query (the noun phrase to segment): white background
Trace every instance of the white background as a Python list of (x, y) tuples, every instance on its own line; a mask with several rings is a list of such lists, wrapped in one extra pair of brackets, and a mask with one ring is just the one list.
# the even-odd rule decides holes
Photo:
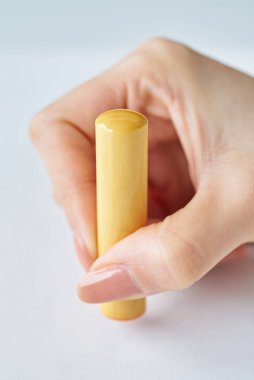
[(152, 5), (141, 1), (137, 3), (105, 2), (58, 2), (0, 1), (0, 238), (0, 380), (18, 380), (149, 379), (195, 380), (214, 379), (254, 379), (254, 254), (216, 268), (190, 289), (151, 297), (148, 301), (148, 310), (144, 317), (132, 322), (115, 322), (100, 316), (97, 305), (81, 304), (75, 293), (75, 285), (83, 273), (75, 256), (66, 222), (61, 211), (52, 201), (50, 185), (42, 164), (27, 138), (27, 124), (35, 112), (70, 88), (113, 63), (144, 38), (158, 34), (179, 38), (215, 57), (254, 74), (253, 23), (253, 7), (249, 1), (237, 2), (215, 1), (208, 7), (204, 1), (183, 2), (157, 1)]

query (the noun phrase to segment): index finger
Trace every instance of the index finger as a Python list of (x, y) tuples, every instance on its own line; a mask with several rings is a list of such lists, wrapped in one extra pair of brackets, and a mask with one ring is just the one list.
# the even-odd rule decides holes
[(110, 108), (125, 108), (125, 94), (123, 82), (115, 75), (114, 70), (110, 69), (73, 90), (37, 114), (33, 119), (30, 126), (30, 134), (43, 159), (53, 186), (53, 192), (58, 202), (64, 209), (72, 230), (78, 239), (83, 251), (89, 253), (93, 260), (96, 256), (96, 208), (95, 185), (95, 157), (94, 134), (94, 122), (97, 115)]

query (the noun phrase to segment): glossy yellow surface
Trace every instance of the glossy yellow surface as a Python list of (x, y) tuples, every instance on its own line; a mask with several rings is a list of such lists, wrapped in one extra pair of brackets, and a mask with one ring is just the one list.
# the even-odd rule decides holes
[[(99, 255), (103, 254), (109, 248), (118, 241), (145, 225), (147, 220), (147, 178), (148, 123), (146, 118), (139, 113), (129, 110), (122, 109), (106, 111), (96, 119), (96, 170), (97, 192), (97, 228), (98, 250)], [(126, 320), (135, 318), (143, 314), (145, 310), (145, 299), (116, 301), (101, 304), (101, 309), (103, 314), (113, 319)]]

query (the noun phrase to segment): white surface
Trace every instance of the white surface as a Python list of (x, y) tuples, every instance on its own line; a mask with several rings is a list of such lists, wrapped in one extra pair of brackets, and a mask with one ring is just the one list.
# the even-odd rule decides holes
[[(52, 201), (49, 182), (41, 162), (27, 138), (27, 123), (33, 113), (71, 87), (120, 58), (120, 52), (107, 52), (63, 50), (54, 51), (2, 52), (0, 56), (0, 112), (1, 118), (0, 131), (0, 239), (1, 243), (0, 266), (0, 380), (22, 380), (145, 379), (197, 380), (228, 379), (243, 379), (250, 380), (254, 378), (254, 256), (216, 268), (189, 290), (150, 297), (146, 315), (138, 320), (124, 323), (111, 321), (100, 316), (97, 305), (81, 304), (75, 293), (75, 286), (82, 272), (73, 250), (68, 229), (62, 213)], [(241, 50), (233, 51), (213, 51), (216, 56), (254, 73), (254, 52)]]
[(35, 1), (31, 0), (0, 0), (0, 46), (25, 47), (72, 46), (98, 46), (98, 47), (130, 44), (134, 46), (142, 40), (155, 35), (166, 35), (178, 40), (182, 40), (192, 45), (197, 46), (211, 44), (222, 44), (226, 46), (253, 46), (254, 40), (254, 25), (253, 20), (254, 4), (253, 0), (215, 0), (211, 1), (197, 0), (158, 0), (154, 1), (140, 0), (109, 0), (105, 1), (99, 0), (74, 0), (70, 1), (56, 0)]

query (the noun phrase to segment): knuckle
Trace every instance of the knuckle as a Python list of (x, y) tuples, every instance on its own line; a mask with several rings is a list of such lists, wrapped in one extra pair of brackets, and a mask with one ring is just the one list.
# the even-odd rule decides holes
[(171, 42), (171, 40), (167, 38), (159, 36), (155, 36), (155, 37), (150, 38), (144, 42), (143, 43), (141, 46), (146, 47), (163, 47), (169, 43)]
[(139, 58), (138, 61), (140, 67), (150, 70), (154, 71), (159, 72), (163, 69), (169, 70), (169, 68), (176, 73), (186, 69), (186, 66), (189, 70), (193, 63), (193, 58), (195, 55), (194, 51), (187, 46), (175, 41), (166, 38), (160, 37), (156, 37), (146, 41), (137, 48), (131, 55)]
[(165, 37), (154, 37), (150, 39), (149, 39), (143, 43), (140, 47), (143, 50), (147, 50), (152, 51), (157, 54), (160, 53), (164, 54), (168, 54), (171, 58), (177, 57), (181, 54), (187, 53), (191, 51), (191, 49), (185, 45), (176, 41), (170, 39)]
[(38, 116), (36, 115), (34, 115), (31, 120), (29, 124), (29, 128), (28, 130), (30, 139), (34, 142), (37, 140), (38, 136), (38, 128)]
[(182, 237), (179, 233), (174, 231), (171, 227), (167, 225), (166, 218), (163, 222), (161, 228), (158, 238), (160, 247), (160, 253), (162, 254), (165, 265), (168, 272), (168, 276), (173, 280), (173, 290), (179, 290), (187, 288), (194, 284), (201, 276), (202, 272), (202, 263), (201, 256), (196, 246)]
[(165, 37), (157, 36), (155, 37), (153, 37), (145, 41), (141, 46), (145, 47), (143, 48), (161, 49), (167, 48), (170, 46), (178, 45), (178, 43)]
[(55, 116), (50, 107), (48, 107), (44, 109), (35, 114), (30, 121), (28, 130), (30, 139), (36, 144), (36, 143), (42, 139), (42, 137), (49, 129), (48, 127), (54, 124), (55, 120), (57, 120), (57, 116), (56, 114)]
[(39, 112), (33, 116), (29, 124), (29, 135), (32, 141), (35, 143), (39, 140), (42, 132), (43, 127), (47, 124), (46, 120), (46, 116), (44, 111), (41, 111)]

